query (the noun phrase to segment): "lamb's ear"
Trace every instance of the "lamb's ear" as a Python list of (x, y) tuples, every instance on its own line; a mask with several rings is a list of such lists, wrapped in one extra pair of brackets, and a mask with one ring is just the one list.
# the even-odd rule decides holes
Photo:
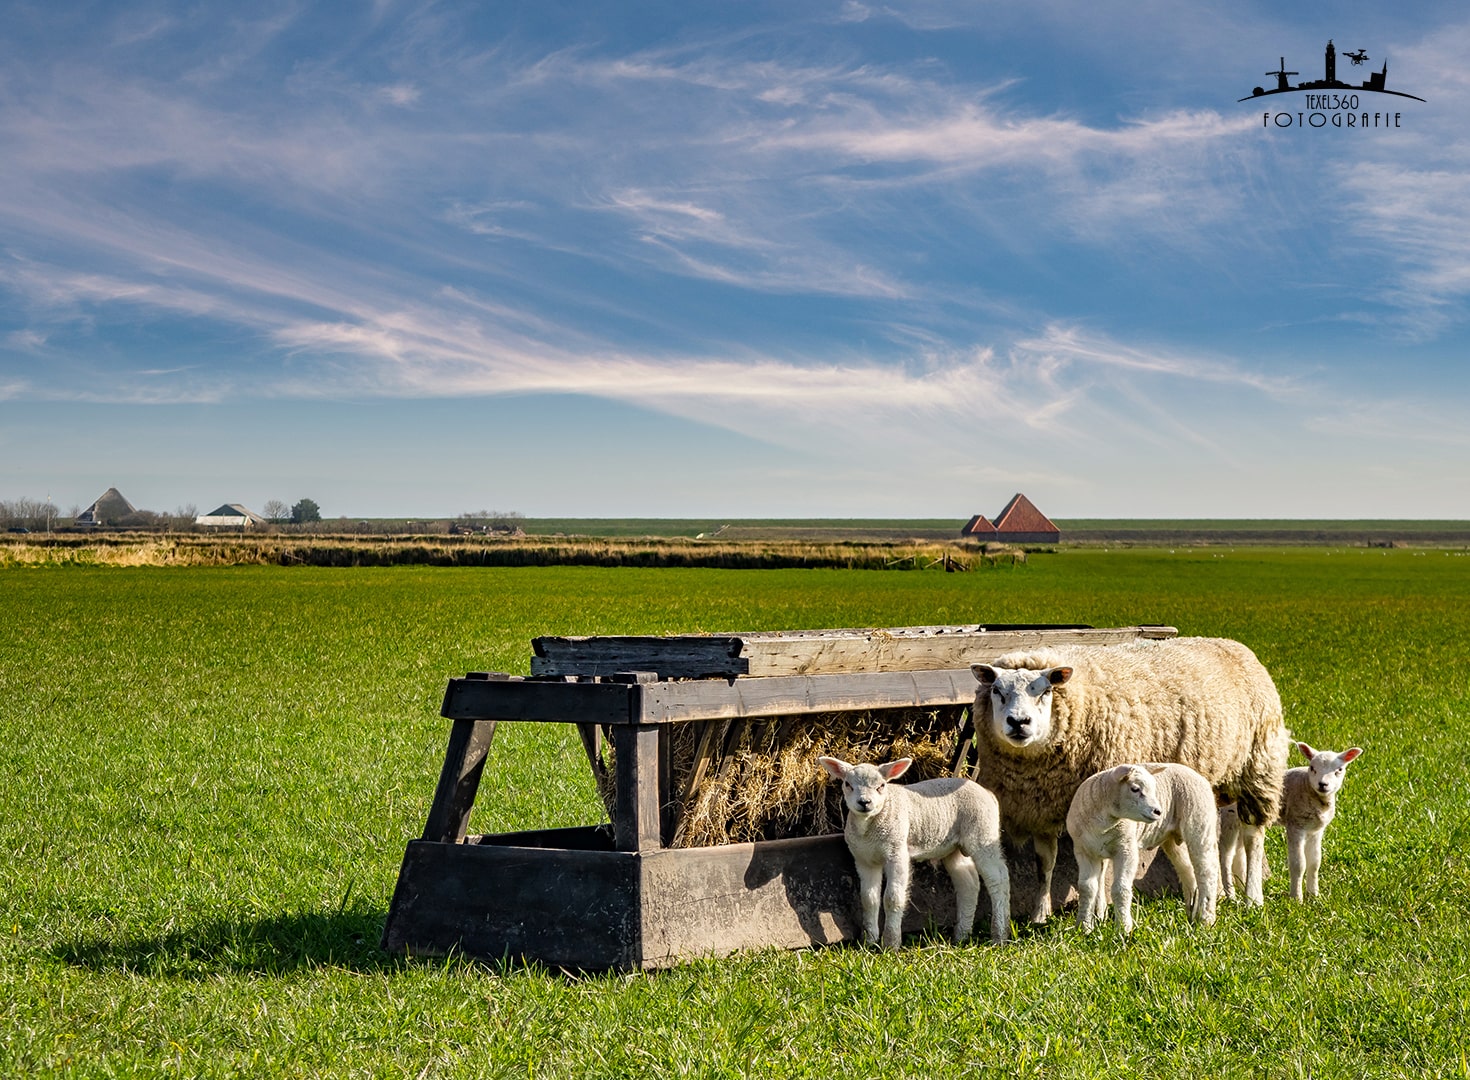
[(1073, 671), (1071, 667), (1062, 666), (1049, 669), (1046, 673), (1046, 677), (1052, 686), (1058, 686), (1064, 684), (1072, 677)]
[(995, 682), (997, 678), (997, 673), (995, 668), (986, 664), (972, 664), (971, 669), (972, 673), (977, 680), (983, 685), (987, 687), (992, 686)]
[(1167, 765), (1160, 763), (1150, 763), (1145, 766), (1148, 772), (1153, 775), (1158, 776), (1164, 774), (1167, 770)]
[(1132, 766), (1128, 764), (1125, 764), (1114, 767), (1110, 772), (1111, 779), (1120, 784), (1127, 782), (1131, 772)]
[(1339, 755), (1340, 760), (1343, 764), (1347, 764), (1357, 758), (1364, 751), (1359, 747), (1352, 747)]
[(818, 762), (831, 776), (837, 779), (844, 779), (851, 766), (847, 763), (834, 757), (820, 756)]
[(1304, 742), (1297, 742), (1297, 747), (1302, 754), (1310, 761), (1315, 757), (1317, 752), (1309, 745)]
[(879, 765), (878, 769), (881, 775), (887, 780), (893, 780), (904, 774), (913, 763), (913, 759), (906, 757), (885, 764)]

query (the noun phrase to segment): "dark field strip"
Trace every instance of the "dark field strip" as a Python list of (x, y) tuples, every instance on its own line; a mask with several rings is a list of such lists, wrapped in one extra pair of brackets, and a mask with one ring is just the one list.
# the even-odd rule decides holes
[[(1464, 1077), (1470, 956), (1470, 674), (1470, 554), (1434, 550), (1307, 549), (1063, 550), (1010, 572), (947, 574), (608, 568), (21, 567), (0, 575), (0, 1076), (620, 1077), (624, 1076), (1167, 1077)], [(1226, 907), (1214, 928), (1192, 928), (1177, 897), (1141, 901), (1135, 936), (1078, 935), (1067, 913), (1006, 949), (916, 937), (897, 955), (850, 948), (748, 954), (638, 976), (578, 975), (466, 961), (414, 961), (383, 955), (376, 944), (405, 843), (422, 829), (449, 728), (437, 713), (446, 680), (470, 670), (529, 671), (530, 637), (979, 622), (1160, 623), (1246, 641), (1275, 675), (1293, 730), (1321, 749), (1363, 745), (1327, 835), (1320, 901), (1303, 907), (1288, 900), (1281, 836), (1272, 832), (1265, 910)], [(602, 813), (577, 737), (559, 725), (505, 725), (497, 735), (470, 829), (483, 833), (595, 823)]]

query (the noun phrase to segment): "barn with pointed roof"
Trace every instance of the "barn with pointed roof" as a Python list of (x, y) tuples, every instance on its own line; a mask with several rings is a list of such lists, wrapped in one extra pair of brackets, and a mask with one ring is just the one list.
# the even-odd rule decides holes
[(1013, 544), (1040, 543), (1054, 544), (1060, 542), (1060, 529), (1023, 494), (1017, 493), (1006, 505), (993, 524), (982, 515), (974, 515), (961, 531), (962, 538)]
[(95, 502), (73, 520), (77, 526), (96, 526), (117, 524), (137, 512), (131, 503), (114, 487), (109, 487)]
[(224, 504), (207, 514), (196, 516), (195, 524), (208, 527), (223, 527), (243, 529), (250, 527), (263, 525), (267, 523), (265, 518), (240, 504)]

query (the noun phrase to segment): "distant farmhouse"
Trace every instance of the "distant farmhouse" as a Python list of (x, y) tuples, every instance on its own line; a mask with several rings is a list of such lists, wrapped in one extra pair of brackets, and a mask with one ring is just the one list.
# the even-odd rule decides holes
[(268, 524), (265, 518), (239, 504), (225, 504), (206, 514), (197, 516), (194, 523), (202, 526), (244, 529)]
[(1060, 543), (1060, 531), (1054, 523), (1037, 509), (1025, 495), (1018, 493), (1009, 502), (993, 524), (982, 515), (974, 515), (961, 531), (961, 538), (983, 542), (1015, 543)]
[(130, 503), (115, 487), (111, 487), (84, 511), (73, 520), (75, 525), (85, 527), (117, 524), (138, 512)]

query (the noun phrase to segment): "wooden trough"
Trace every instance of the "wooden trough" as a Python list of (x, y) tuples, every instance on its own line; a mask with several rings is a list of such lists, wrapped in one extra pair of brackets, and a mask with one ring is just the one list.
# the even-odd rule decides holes
[[(470, 954), (586, 970), (655, 968), (698, 956), (773, 946), (796, 948), (855, 939), (860, 935), (855, 871), (840, 832), (694, 847), (680, 846), (681, 824), (710, 759), (710, 732), (746, 718), (778, 718), (782, 726), (817, 721), (821, 715), (931, 709), (956, 726), (948, 771), (963, 773), (972, 762), (967, 715), (977, 686), (968, 666), (1018, 648), (1061, 643), (1111, 643), (1176, 634), (1172, 627), (1095, 628), (1007, 625), (644, 637), (536, 638), (530, 678), (476, 672), (448, 682), (441, 713), (453, 722), (445, 760), (422, 837), (408, 843), (383, 934), (384, 949), (416, 955)], [(610, 822), (585, 827), (467, 836), (467, 824), (496, 725), (508, 721), (575, 723), (608, 803)], [(947, 878), (925, 866), (917, 869), (906, 930), (952, 923), (954, 899)], [(673, 741), (684, 724), (702, 732), (691, 772), (675, 775)], [(1018, 897), (1034, 894), (1036, 879), (1031, 859), (1012, 860), (1013, 890)], [(1059, 905), (1076, 878), (1063, 856), (1053, 887)], [(981, 926), (989, 915), (982, 895)]]

